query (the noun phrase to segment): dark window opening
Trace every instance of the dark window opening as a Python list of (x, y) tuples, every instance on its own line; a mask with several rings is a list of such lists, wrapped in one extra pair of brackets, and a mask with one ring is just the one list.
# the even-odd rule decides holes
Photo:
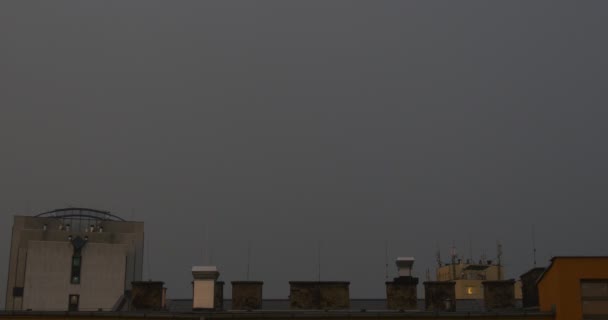
[(69, 295), (69, 305), (68, 310), (71, 311), (78, 311), (79, 305), (79, 295)]
[(24, 288), (22, 287), (14, 287), (13, 290), (13, 296), (16, 297), (23, 297), (24, 292)]
[(72, 257), (71, 272), (71, 278), (70, 282), (73, 284), (80, 284), (80, 280), (82, 259), (81, 255), (77, 254)]

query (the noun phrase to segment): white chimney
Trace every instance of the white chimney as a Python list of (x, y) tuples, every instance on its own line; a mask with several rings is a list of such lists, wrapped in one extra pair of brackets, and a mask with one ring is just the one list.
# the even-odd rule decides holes
[(415, 259), (412, 257), (399, 257), (396, 259), (396, 263), (398, 270), (398, 276), (401, 277), (412, 276), (412, 270)]
[(219, 273), (216, 266), (192, 266), (193, 284), (193, 309), (214, 309), (215, 305), (215, 289), (216, 281), (219, 276)]

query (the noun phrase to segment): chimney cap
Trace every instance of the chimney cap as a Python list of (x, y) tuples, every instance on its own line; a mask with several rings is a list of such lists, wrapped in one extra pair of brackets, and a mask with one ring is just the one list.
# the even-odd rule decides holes
[(192, 269), (193, 272), (217, 272), (218, 270), (216, 266), (193, 266)]
[(400, 268), (411, 268), (413, 265), (415, 260), (414, 257), (398, 257), (395, 262), (396, 262), (396, 265)]

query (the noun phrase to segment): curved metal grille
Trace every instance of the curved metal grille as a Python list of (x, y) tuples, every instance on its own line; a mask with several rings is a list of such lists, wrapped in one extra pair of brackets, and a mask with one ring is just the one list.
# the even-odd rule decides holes
[(58, 209), (38, 214), (36, 217), (66, 218), (77, 220), (78, 219), (86, 220), (109, 221), (127, 221), (122, 218), (112, 214), (110, 212), (106, 211), (99, 210), (87, 208), (65, 208), (61, 209)]

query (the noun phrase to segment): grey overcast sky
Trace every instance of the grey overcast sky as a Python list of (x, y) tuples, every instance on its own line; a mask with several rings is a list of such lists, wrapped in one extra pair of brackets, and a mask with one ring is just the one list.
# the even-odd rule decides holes
[[(287, 298), (289, 280), (316, 280), (317, 246), (321, 242), (322, 280), (350, 280), (352, 297), (384, 297), (385, 240), (389, 242), (389, 256), (416, 256), (415, 273), (421, 278), (436, 266), (434, 253), (439, 245), (445, 259), (454, 240), (460, 253), (468, 257), (470, 238), (474, 256), (496, 257), (496, 240), (503, 242), (507, 275), (515, 278), (532, 266), (532, 224), (536, 227), (539, 265), (546, 265), (552, 255), (607, 255), (608, 125), (608, 1), (372, 1), (1, 1), (0, 6), (0, 302), (3, 307), (12, 217), (73, 205), (109, 210), (126, 218), (145, 221), (149, 252), (144, 277), (166, 281), (169, 298), (190, 298), (190, 266), (211, 261), (219, 266), (224, 281), (245, 279), (248, 242), (253, 247), (251, 279), (264, 280), (266, 298)], [(210, 242), (205, 245), (205, 228)]]

